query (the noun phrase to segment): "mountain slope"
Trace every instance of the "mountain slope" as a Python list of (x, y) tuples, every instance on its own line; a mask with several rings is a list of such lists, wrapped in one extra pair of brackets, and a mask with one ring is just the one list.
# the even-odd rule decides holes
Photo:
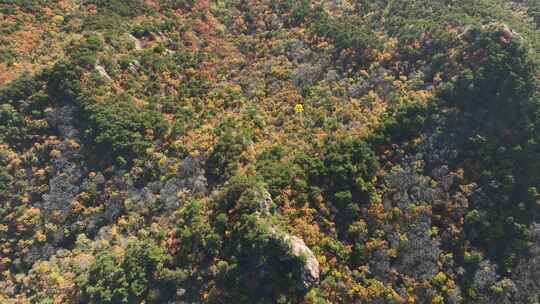
[(374, 0), (346, 1), (246, 1), (96, 0), (78, 1), (0, 0), (0, 262), (0, 301), (8, 303), (538, 303), (540, 296), (540, 194), (539, 35), (535, 1), (410, 1)]

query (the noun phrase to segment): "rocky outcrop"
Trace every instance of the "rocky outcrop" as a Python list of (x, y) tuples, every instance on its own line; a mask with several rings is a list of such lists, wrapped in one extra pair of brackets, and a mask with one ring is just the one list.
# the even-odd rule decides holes
[(180, 204), (178, 196), (179, 193), (192, 193), (190, 194), (205, 193), (208, 191), (208, 185), (205, 173), (203, 161), (198, 158), (187, 157), (182, 163), (181, 168), (178, 174), (163, 184), (159, 192), (160, 198), (164, 203), (166, 209), (172, 209), (177, 208)]
[[(319, 263), (311, 249), (308, 247), (302, 239), (296, 236), (280, 231), (278, 226), (270, 226), (270, 237), (274, 239), (277, 243), (281, 244), (282, 250), (280, 260), (284, 261), (293, 260), (298, 261), (297, 265), (300, 265), (298, 269), (292, 269), (293, 273), (298, 274), (300, 279), (296, 285), (297, 289), (301, 291), (306, 291), (317, 284), (318, 284), (320, 274)], [(259, 203), (257, 203), (258, 209), (255, 213), (257, 213), (262, 226), (264, 226), (266, 217), (271, 215), (271, 206), (274, 206), (270, 193), (266, 190), (258, 192)]]
[(253, 275), (249, 280), (250, 284), (262, 290), (273, 290), (274, 286), (268, 284), (269, 282), (286, 281), (286, 288), (302, 292), (306, 292), (318, 284), (320, 275), (319, 263), (315, 255), (302, 239), (285, 231), (274, 221), (279, 215), (270, 194), (266, 189), (264, 184), (247, 184), (241, 183), (230, 185), (224, 200), (220, 204), (226, 210), (222, 210), (240, 222), (235, 224), (236, 229), (231, 232), (233, 239), (241, 239), (240, 243), (244, 245), (235, 248), (236, 256), (243, 256), (243, 267)]
[(303, 266), (300, 271), (301, 277), (301, 282), (299, 282), (299, 289), (306, 290), (318, 283), (319, 279), (320, 272), (319, 265), (318, 261), (312, 251), (306, 245), (303, 240), (295, 236), (284, 234), (281, 238), (290, 248), (290, 254), (294, 257), (303, 261)]
[(515, 283), (517, 289), (515, 303), (538, 303), (540, 300), (540, 296), (537, 292), (540, 288), (540, 224), (533, 223), (531, 227), (532, 234), (531, 237), (533, 244), (529, 250), (528, 255), (521, 260), (513, 273), (512, 279)]
[(183, 194), (199, 194), (208, 192), (208, 185), (202, 159), (187, 157), (182, 163), (179, 172), (173, 177), (166, 181), (158, 181), (152, 182), (142, 187), (136, 187), (133, 181), (131, 181), (128, 190), (128, 198), (125, 203), (127, 208), (131, 210), (142, 210), (154, 203), (158, 200), (162, 203), (165, 210), (174, 210), (180, 206)]
[(107, 72), (104, 66), (100, 65), (101, 64), (96, 64), (95, 69), (98, 74), (102, 77), (108, 80), (113, 80)]
[(127, 34), (128, 39), (133, 42), (133, 43), (135, 50), (140, 50), (142, 49), (142, 45), (141, 41), (131, 34)]

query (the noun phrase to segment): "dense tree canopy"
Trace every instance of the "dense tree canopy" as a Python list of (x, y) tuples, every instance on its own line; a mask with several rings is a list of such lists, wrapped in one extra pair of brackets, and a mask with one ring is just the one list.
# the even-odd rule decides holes
[(0, 303), (515, 303), (534, 304), (540, 301), (540, 178), (539, 1), (467, 0), (250, 1), (96, 0), (80, 1), (0, 0)]

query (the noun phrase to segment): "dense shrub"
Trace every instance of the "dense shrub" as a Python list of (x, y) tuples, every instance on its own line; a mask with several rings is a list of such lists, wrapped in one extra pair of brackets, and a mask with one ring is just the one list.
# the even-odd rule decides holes
[(53, 68), (44, 71), (41, 77), (46, 81), (47, 92), (53, 104), (63, 105), (68, 104), (76, 104), (81, 94), (80, 77), (80, 71), (76, 66), (69, 62), (64, 61), (60, 61), (53, 66)]
[(433, 123), (432, 115), (436, 113), (437, 105), (436, 103), (426, 104), (414, 102), (402, 106), (391, 108), (385, 113), (384, 118), (381, 124), (368, 140), (378, 147), (386, 143), (406, 142), (421, 134), (426, 127)]
[(225, 181), (234, 175), (242, 158), (242, 153), (250, 143), (251, 139), (249, 133), (241, 130), (239, 132), (235, 132), (228, 130), (220, 137), (209, 156), (208, 161), (209, 173), (216, 179), (220, 181)]
[(96, 62), (97, 58), (97, 53), (102, 49), (103, 45), (101, 38), (95, 35), (89, 35), (82, 41), (76, 45), (73, 45), (70, 51), (70, 54), (72, 63), (79, 67), (85, 68), (86, 69), (93, 68)]
[(97, 6), (99, 10), (105, 11), (109, 11), (113, 12), (118, 15), (124, 17), (133, 17), (147, 12), (147, 8), (144, 1), (140, 0), (129, 0), (125, 1), (121, 0), (90, 0), (85, 2), (88, 4), (93, 4)]
[[(535, 91), (535, 66), (528, 55), (529, 49), (522, 44), (519, 37), (507, 27), (493, 25), (482, 29), (473, 29), (466, 33), (463, 54), (463, 60), (466, 67), (456, 80), (452, 91), (448, 92), (447, 99), (468, 111), (477, 111), (481, 108), (487, 109), (490, 115), (494, 115), (493, 120), (497, 119), (504, 123), (529, 122), (532, 106), (530, 100), (531, 96)], [(476, 55), (479, 60), (470, 60)], [(525, 123), (519, 127), (526, 127)]]
[(147, 108), (141, 108), (133, 103), (133, 101), (127, 96), (122, 97), (123, 98), (114, 102), (102, 104), (89, 104), (85, 106), (83, 114), (86, 126), (85, 135), (89, 142), (87, 146), (96, 159), (112, 159), (119, 157), (128, 160), (144, 154), (146, 149), (152, 146), (152, 142), (163, 134), (169, 128), (168, 124), (159, 113)]
[(334, 43), (336, 50), (336, 56), (347, 50), (351, 50), (353, 55), (342, 63), (365, 66), (374, 59), (372, 56), (373, 51), (379, 49), (381, 45), (376, 35), (362, 19), (353, 17), (345, 18), (346, 17), (334, 18), (328, 17), (323, 14), (319, 14), (311, 27), (312, 32), (318, 36), (324, 37), (330, 40)]
[(150, 242), (144, 241), (133, 241), (129, 243), (123, 256), (118, 256), (112, 252), (103, 252), (98, 255), (95, 262), (91, 265), (87, 281), (81, 286), (85, 296), (89, 303), (130, 303), (143, 301), (151, 303), (158, 303), (166, 299), (171, 296), (171, 288), (165, 278), (170, 278), (166, 275), (172, 271), (166, 268), (167, 264), (171, 262), (170, 257), (165, 254), (162, 249)]
[(34, 13), (39, 13), (41, 12), (41, 8), (40, 6), (46, 2), (42, 0), (0, 0), (0, 9), (1, 9), (9, 13), (10, 12), (10, 8), (14, 10), (17, 8), (19, 8), (27, 12)]
[(271, 5), (272, 5), (273, 10), (279, 14), (284, 16), (286, 21), (286, 26), (298, 26), (302, 24), (308, 20), (314, 14), (315, 10), (311, 6), (311, 2), (306, 0), (296, 1), (289, 1), (291, 0), (283, 1), (277, 1), (273, 0)]
[(0, 117), (0, 302), (35, 303), (486, 303), (530, 303), (537, 301), (540, 204), (540, 116), (538, 90), (538, 34), (534, 1), (471, 0), (243, 1), (146, 0), (76, 1), (0, 0)]
[[(464, 36), (463, 59), (467, 68), (457, 78), (450, 91), (446, 91), (443, 97), (451, 104), (472, 115), (471, 128), (475, 131), (463, 147), (463, 157), (472, 161), (477, 171), (471, 172), (469, 177), (478, 181), (487, 187), (491, 203), (484, 201), (485, 207), (495, 202), (496, 208), (487, 208), (479, 224), (471, 224), (470, 231), (477, 236), (477, 241), (496, 250), (489, 250), (495, 254), (509, 267), (510, 260), (502, 257), (509, 257), (510, 252), (520, 251), (527, 237), (527, 226), (540, 216), (538, 205), (532, 202), (530, 191), (540, 186), (540, 177), (536, 170), (539, 166), (537, 148), (538, 134), (536, 130), (538, 123), (538, 111), (534, 94), (537, 89), (537, 82), (535, 78), (535, 65), (531, 60), (527, 47), (522, 44), (521, 38), (504, 26), (492, 25), (477, 29), (472, 29)], [(469, 60), (473, 55), (479, 56), (477, 60)]]
[(28, 98), (33, 94), (40, 89), (43, 84), (40, 80), (33, 76), (29, 74), (23, 74), (23, 75), (8, 85), (0, 87), (0, 103), (10, 103), (12, 104), (21, 100)]
[(258, 158), (256, 166), (258, 174), (262, 176), (268, 185), (270, 194), (274, 197), (277, 197), (283, 191), (288, 188), (295, 190), (297, 194), (301, 194), (306, 191), (307, 185), (305, 179), (305, 173), (298, 164), (290, 161), (287, 162), (282, 160), (285, 152), (283, 150), (279, 145), (269, 150), (262, 153)]
[(17, 55), (14, 50), (8, 49), (4, 49), (0, 50), (0, 63), (5, 63), (9, 66), (13, 65), (14, 62), (16, 62), (17, 56)]

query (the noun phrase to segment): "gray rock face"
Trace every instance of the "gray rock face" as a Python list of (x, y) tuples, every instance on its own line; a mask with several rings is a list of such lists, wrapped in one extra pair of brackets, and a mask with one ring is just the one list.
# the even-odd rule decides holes
[(46, 112), (46, 117), (48, 124), (58, 130), (60, 136), (64, 138), (72, 138), (76, 137), (80, 132), (74, 127), (73, 122), (76, 110), (74, 106), (66, 105), (67, 106), (58, 107)]
[(293, 73), (292, 78), (294, 83), (297, 87), (301, 88), (307, 85), (312, 85), (321, 79), (323, 74), (323, 69), (321, 65), (301, 64)]
[(296, 289), (303, 291), (308, 290), (319, 282), (320, 273), (319, 264), (314, 254), (301, 238), (294, 236), (282, 231), (276, 226), (267, 221), (272, 215), (274, 211), (274, 203), (269, 192), (265, 189), (255, 189), (250, 195), (251, 199), (256, 202), (254, 210), (251, 211), (257, 215), (257, 220), (262, 230), (268, 229), (269, 234), (269, 238), (280, 245), (279, 259), (282, 261), (300, 261), (301, 266), (296, 269), (291, 269), (294, 274), (299, 276), (300, 280), (296, 282)]
[(540, 300), (540, 224), (535, 223), (531, 224), (532, 238), (534, 242), (533, 246), (529, 250), (529, 254), (520, 261), (516, 269), (513, 273), (513, 281), (515, 282), (517, 290), (515, 303), (538, 303)]
[(258, 218), (263, 217), (270, 216), (274, 206), (275, 206), (271, 197), (270, 193), (265, 189), (260, 189), (254, 193), (256, 203), (256, 209), (253, 211), (260, 217)]
[(127, 209), (138, 210), (142, 210), (149, 205), (155, 202), (159, 199), (164, 205), (165, 210), (174, 210), (180, 206), (182, 193), (193, 194), (206, 193), (208, 186), (202, 159), (187, 157), (183, 162), (180, 170), (177, 175), (165, 182), (158, 181), (150, 183), (141, 188), (137, 188), (133, 184), (128, 187), (128, 198), (125, 203)]
[(187, 157), (183, 162), (180, 171), (177, 176), (167, 181), (161, 188), (160, 193), (160, 197), (168, 210), (176, 208), (180, 206), (180, 202), (178, 196), (179, 193), (186, 192), (194, 194), (201, 193), (206, 193), (208, 190), (208, 185), (205, 173), (203, 161), (197, 158)]
[(398, 267), (401, 272), (410, 274), (417, 278), (424, 280), (426, 280), (436, 275), (439, 270), (438, 263), (437, 265), (438, 258), (442, 251), (440, 249), (440, 243), (438, 239), (434, 239), (428, 235), (430, 224), (430, 219), (426, 216), (422, 216), (418, 222), (407, 234), (408, 241), (400, 253)]
[(132, 41), (134, 46), (135, 50), (140, 50), (142, 49), (142, 45), (141, 41), (131, 34), (127, 34), (128, 39)]
[(375, 90), (379, 96), (384, 96), (388, 93), (389, 89), (389, 84), (385, 83), (384, 77), (389, 71), (383, 68), (379, 68), (374, 76), (369, 79), (362, 79), (355, 83), (349, 86), (347, 93), (349, 97), (355, 98), (360, 97), (366, 94), (371, 90)]
[(182, 163), (182, 167), (179, 174), (179, 178), (181, 179), (180, 186), (190, 189), (195, 193), (203, 193), (207, 192), (207, 181), (205, 175), (204, 164), (202, 160), (198, 158), (187, 157)]
[(102, 77), (108, 80), (113, 80), (107, 72), (105, 68), (101, 65), (97, 64), (95, 67), (96, 72)]
[(319, 281), (320, 272), (319, 265), (318, 261), (312, 251), (306, 245), (303, 240), (295, 236), (286, 234), (281, 237), (283, 241), (290, 246), (291, 253), (294, 257), (302, 259), (304, 261), (303, 266), (301, 270), (301, 276), (302, 280), (299, 285), (299, 289), (303, 290), (307, 290)]

